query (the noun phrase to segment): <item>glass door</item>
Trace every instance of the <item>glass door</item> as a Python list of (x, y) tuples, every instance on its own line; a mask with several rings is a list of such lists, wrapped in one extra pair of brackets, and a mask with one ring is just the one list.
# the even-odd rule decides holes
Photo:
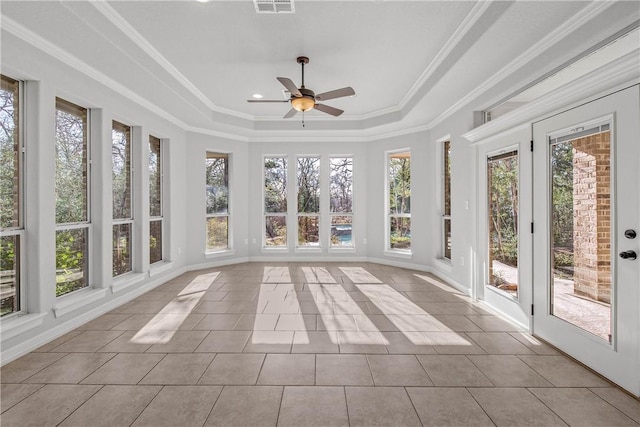
[(640, 110), (638, 106), (638, 85), (533, 124), (534, 145), (533, 189), (534, 193), (534, 304), (533, 329), (534, 333), (635, 394), (640, 395), (639, 337), (640, 275), (639, 263), (631, 256), (640, 249), (639, 238), (629, 238), (630, 233), (624, 230), (638, 230), (640, 224), (639, 169), (640, 151), (637, 138), (640, 133)]

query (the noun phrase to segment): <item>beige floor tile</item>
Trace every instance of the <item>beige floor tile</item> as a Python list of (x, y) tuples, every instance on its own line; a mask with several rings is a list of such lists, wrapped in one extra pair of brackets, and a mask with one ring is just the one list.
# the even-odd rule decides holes
[(370, 386), (374, 385), (366, 356), (358, 354), (318, 354), (316, 357), (316, 385), (347, 385)]
[(536, 354), (541, 355), (559, 355), (560, 353), (552, 347), (542, 342), (531, 335), (525, 332), (510, 332), (510, 335), (526, 346)]
[(284, 389), (278, 422), (278, 426), (316, 426), (320, 427), (341, 426), (349, 426), (344, 388), (340, 387), (292, 387), (288, 386)]
[(575, 362), (564, 356), (519, 356), (519, 358), (541, 375), (547, 379), (550, 383), (557, 387), (608, 387), (609, 383), (587, 369)]
[(314, 385), (315, 381), (315, 355), (311, 354), (267, 354), (257, 382), (258, 385)]
[(317, 301), (313, 302), (309, 301), (299, 301), (300, 309), (300, 314), (311, 315), (315, 314), (318, 315), (335, 315), (334, 304), (331, 302), (325, 302)]
[(77, 408), (98, 391), (101, 386), (91, 385), (46, 385), (33, 394), (2, 414), (2, 423), (3, 427), (9, 427), (13, 426), (20, 427), (32, 426), (36, 427), (55, 426), (63, 420)]
[(65, 427), (105, 426), (105, 427), (130, 425), (139, 415), (160, 390), (161, 386), (146, 386), (106, 385), (69, 416), (60, 426)]
[(350, 426), (420, 426), (421, 424), (414, 408), (404, 388), (398, 387), (345, 387)]
[(203, 319), (194, 326), (193, 330), (233, 330), (235, 325), (241, 317), (241, 314), (207, 314)]
[(357, 327), (355, 321), (354, 316), (350, 315), (318, 315), (317, 320), (317, 330), (344, 331), (356, 331)]
[(164, 313), (162, 314), (156, 314), (143, 325), (139, 330), (148, 331), (164, 331), (169, 330), (173, 331), (180, 330), (191, 330), (206, 316), (203, 314), (188, 314), (184, 313), (180, 314)]
[(75, 329), (39, 347), (33, 352), (48, 352), (59, 346), (61, 344), (82, 333), (83, 331), (79, 329)]
[(414, 355), (367, 355), (368, 360), (373, 378), (376, 386), (429, 386), (433, 385), (427, 374)]
[(489, 332), (520, 332), (521, 328), (497, 316), (489, 315), (470, 315), (466, 317), (477, 325), (483, 330)]
[(206, 420), (216, 400), (222, 391), (222, 387), (212, 386), (165, 386), (153, 399), (136, 420), (133, 426), (138, 427), (146, 426), (151, 427), (157, 427), (164, 426), (168, 427), (183, 426), (202, 426)]
[(214, 358), (214, 354), (203, 353), (199, 354), (169, 354), (156, 365), (139, 383), (144, 384), (175, 385), (195, 385), (206, 370)]
[(472, 305), (466, 303), (454, 302), (433, 302), (423, 301), (421, 302), (416, 302), (416, 304), (425, 310), (429, 314), (434, 315), (438, 314), (467, 315), (476, 315), (479, 313), (475, 311)]
[(159, 363), (165, 355), (163, 354), (137, 354), (133, 353), (129, 354), (118, 354), (82, 381), (82, 384), (136, 384), (152, 369)]
[(474, 341), (489, 354), (524, 354), (526, 355), (535, 353), (513, 337), (509, 333), (503, 332), (467, 332), (466, 335)]
[(281, 386), (260, 387), (240, 386), (228, 386), (223, 390), (206, 422), (205, 426), (252, 426), (261, 427), (276, 426), (283, 390)]
[(300, 312), (300, 304), (296, 301), (280, 301), (270, 300), (262, 311), (262, 313), (271, 314), (295, 314)]
[(243, 351), (246, 353), (290, 353), (292, 345), (294, 333), (293, 331), (254, 331), (251, 335)]
[(316, 315), (312, 314), (281, 314), (278, 321), (275, 330), (293, 331), (316, 331)]
[(84, 332), (63, 343), (52, 350), (56, 352), (94, 352), (115, 339), (123, 333), (122, 331), (84, 331)]
[(194, 308), (193, 313), (218, 314), (222, 314), (227, 313), (229, 309), (233, 304), (232, 302), (202, 301)]
[(131, 316), (130, 314), (125, 314), (109, 313), (101, 316), (83, 325), (78, 328), (80, 330), (109, 330), (118, 324), (122, 322)]
[(189, 353), (194, 351), (209, 333), (208, 331), (168, 331), (162, 338), (160, 343), (152, 345), (146, 352), (163, 353)]
[(536, 372), (515, 356), (511, 355), (470, 355), (468, 357), (475, 366), (495, 385), (499, 387), (549, 387), (552, 385)]
[(12, 383), (20, 383), (50, 365), (67, 355), (64, 353), (29, 353), (11, 362), (0, 368), (0, 379), (3, 384)]
[(482, 331), (479, 327), (464, 316), (465, 315), (452, 314), (437, 314), (433, 316), (448, 330), (457, 332), (478, 331)]
[(387, 316), (381, 315), (355, 315), (354, 317), (357, 327), (358, 331), (374, 331), (385, 332), (398, 331), (398, 328), (394, 324)]
[(113, 326), (110, 330), (119, 331), (138, 331), (145, 327), (154, 317), (154, 314), (134, 314), (131, 315), (121, 322)]
[(619, 389), (612, 387), (607, 388), (592, 388), (591, 391), (593, 392), (636, 422), (640, 424), (640, 401), (633, 398)]
[(255, 385), (263, 364), (265, 356), (264, 354), (256, 354), (242, 353), (240, 354), (217, 354), (215, 358), (200, 379), (198, 384), (231, 385)]
[(99, 352), (109, 352), (132, 353), (142, 353), (148, 350), (152, 344), (139, 342), (142, 341), (147, 341), (139, 339), (142, 335), (137, 331), (125, 331), (124, 333), (114, 340), (97, 350)]
[(45, 385), (42, 384), (0, 384), (0, 412), (5, 412), (12, 407), (37, 391)]
[(449, 331), (449, 328), (442, 324), (439, 320), (432, 316), (424, 314), (418, 315), (390, 315), (389, 318), (395, 324), (399, 331), (403, 332), (408, 331), (430, 332), (445, 331)]
[(339, 353), (339, 349), (337, 333), (336, 331), (296, 331), (294, 334), (292, 353)]
[(637, 426), (637, 424), (631, 419), (602, 399), (587, 389), (581, 388), (555, 388), (551, 389), (531, 389), (530, 391), (566, 422), (570, 425), (613, 426)]
[(380, 332), (343, 331), (337, 331), (338, 340), (341, 353), (374, 354), (387, 354), (387, 346), (388, 342)]
[(537, 426), (543, 427), (554, 426), (567, 426), (560, 418), (532, 394), (527, 389), (521, 388), (471, 388), (469, 391), (487, 414), (498, 427)]
[(228, 302), (233, 301), (231, 302), (244, 301), (253, 301), (257, 297), (258, 293), (257, 291), (232, 291), (227, 293), (227, 294), (223, 299), (223, 301)]
[(220, 291), (206, 291), (203, 295), (201, 299), (201, 301), (222, 301), (225, 296), (226, 296), (228, 292)]
[(234, 326), (234, 330), (263, 331), (274, 331), (279, 317), (279, 314), (242, 314), (239, 320)]
[(423, 332), (422, 334), (426, 337), (427, 341), (432, 345), (437, 354), (485, 354), (485, 351), (472, 340), (464, 333), (460, 332)]
[(29, 383), (62, 383), (73, 384), (78, 383), (115, 356), (115, 353), (72, 353), (67, 355), (63, 358), (34, 375), (25, 381)]
[(422, 332), (383, 332), (382, 334), (387, 342), (387, 350), (389, 354), (434, 354), (435, 350)]
[(435, 385), (439, 387), (446, 386), (452, 387), (456, 386), (471, 387), (489, 387), (493, 385), (482, 373), (465, 355), (418, 355), (418, 359)]
[(251, 331), (211, 331), (196, 349), (195, 352), (222, 353), (238, 353), (242, 352), (251, 334)]
[(423, 388), (419, 387), (410, 387), (406, 389), (421, 420), (424, 426), (433, 427), (491, 426), (495, 426), (491, 420), (466, 389), (458, 387), (454, 388), (438, 387)]

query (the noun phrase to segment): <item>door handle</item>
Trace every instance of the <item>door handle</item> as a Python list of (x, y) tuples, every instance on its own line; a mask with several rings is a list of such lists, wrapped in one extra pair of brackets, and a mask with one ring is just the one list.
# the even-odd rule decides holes
[(627, 250), (627, 251), (620, 252), (620, 254), (619, 254), (622, 259), (635, 260), (637, 257), (637, 255), (635, 251), (631, 250)]

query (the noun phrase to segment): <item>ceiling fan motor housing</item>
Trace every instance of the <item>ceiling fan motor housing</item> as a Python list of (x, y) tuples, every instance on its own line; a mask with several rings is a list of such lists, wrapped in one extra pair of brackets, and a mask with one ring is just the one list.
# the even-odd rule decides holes
[(291, 101), (292, 107), (298, 111), (302, 112), (310, 110), (315, 106), (315, 93), (313, 90), (302, 87), (299, 90), (302, 95), (302, 97), (291, 96)]

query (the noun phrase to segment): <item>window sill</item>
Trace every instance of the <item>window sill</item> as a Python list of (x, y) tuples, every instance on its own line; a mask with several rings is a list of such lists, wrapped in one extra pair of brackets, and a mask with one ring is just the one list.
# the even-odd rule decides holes
[(434, 260), (434, 264), (438, 269), (451, 273), (452, 271), (452, 265), (451, 260), (449, 260), (445, 258), (435, 258)]
[(287, 253), (289, 252), (289, 248), (287, 247), (262, 247), (261, 250), (262, 253)]
[(135, 285), (144, 281), (147, 277), (145, 273), (130, 273), (120, 277), (115, 278), (112, 284), (111, 288), (113, 293), (116, 293)]
[(316, 247), (296, 247), (295, 249), (295, 253), (322, 253), (322, 247), (318, 247), (320, 246)]
[(150, 266), (149, 275), (149, 277), (153, 277), (163, 273), (171, 269), (174, 265), (173, 261), (160, 261)]
[(235, 251), (230, 249), (224, 249), (226, 250), (216, 251), (205, 251), (204, 255), (207, 259), (227, 256), (231, 256), (235, 254)]
[(11, 318), (0, 321), (0, 335), (2, 336), (2, 340), (6, 340), (12, 338), (37, 327), (44, 323), (44, 319), (47, 313), (32, 313), (28, 314), (24, 314), (13, 316)]
[(98, 288), (96, 289), (89, 289), (80, 291), (67, 296), (60, 297), (53, 309), (55, 317), (58, 318), (99, 300), (106, 296), (107, 288)]
[(387, 256), (399, 258), (410, 259), (412, 258), (412, 252), (409, 250), (392, 250), (388, 249), (384, 251), (384, 255)]
[(328, 249), (329, 254), (330, 253), (356, 253), (356, 251), (355, 247), (332, 247)]

